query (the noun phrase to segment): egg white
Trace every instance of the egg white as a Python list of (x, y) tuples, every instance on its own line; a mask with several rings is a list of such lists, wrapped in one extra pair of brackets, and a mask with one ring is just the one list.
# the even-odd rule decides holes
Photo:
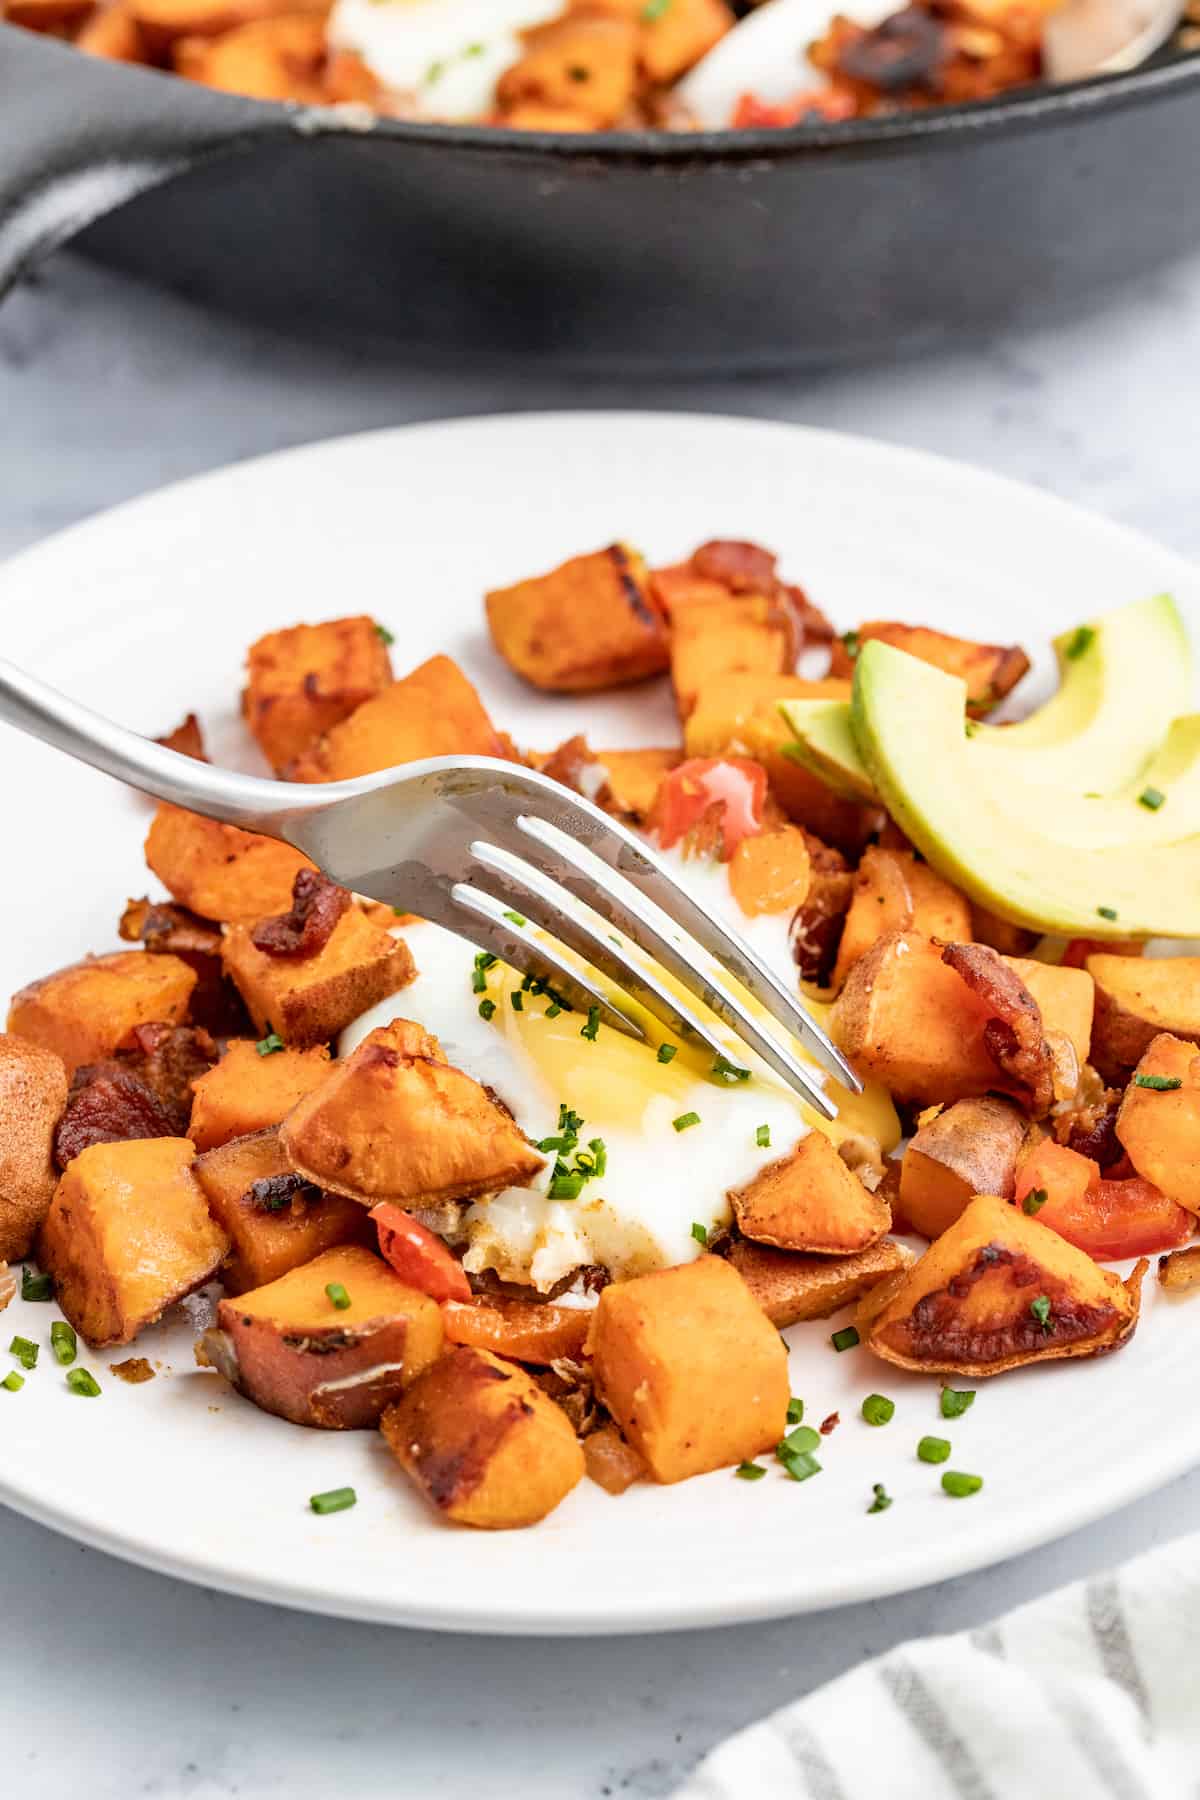
[(422, 111), (447, 121), (480, 119), (493, 109), (498, 77), (523, 54), (519, 32), (560, 14), (563, 0), (337, 0), (328, 25), (329, 40), (340, 48), (356, 51), (385, 86), (397, 94), (414, 97)]

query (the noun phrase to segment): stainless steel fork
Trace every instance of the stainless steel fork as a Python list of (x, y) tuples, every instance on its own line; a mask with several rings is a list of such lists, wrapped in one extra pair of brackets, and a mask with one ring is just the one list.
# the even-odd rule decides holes
[(674, 1033), (707, 1046), (716, 1058), (727, 1058), (728, 1043), (657, 974), (663, 969), (821, 1114), (833, 1119), (837, 1109), (786, 1040), (762, 1027), (742, 998), (721, 981), (710, 957), (807, 1048), (819, 1066), (854, 1093), (862, 1090), (854, 1071), (794, 995), (744, 940), (717, 922), (686, 892), (644, 842), (587, 800), (523, 766), (480, 757), (446, 757), (416, 762), (349, 781), (310, 786), (244, 776), (189, 759), (119, 726), (0, 659), (0, 719), (155, 798), (293, 845), (340, 885), (444, 926), (523, 973), (546, 981), (576, 1009), (597, 1009), (600, 1021), (642, 1039), (643, 1031), (559, 946), (564, 946), (630, 994)]

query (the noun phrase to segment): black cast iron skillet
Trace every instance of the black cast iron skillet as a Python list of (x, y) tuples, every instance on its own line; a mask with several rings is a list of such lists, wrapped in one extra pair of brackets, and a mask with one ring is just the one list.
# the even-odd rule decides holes
[(680, 136), (645, 132), (584, 136), (364, 121), (225, 95), (151, 71), (101, 62), (49, 39), (0, 25), (0, 290), (70, 236), (104, 259), (223, 308), (343, 342), (388, 341), (418, 355), (533, 355), (568, 366), (637, 369), (750, 368), (880, 355), (962, 330), (977, 333), (1078, 305), (1200, 244), (1200, 57), (1180, 58), (1124, 76), (888, 120), (786, 130)]

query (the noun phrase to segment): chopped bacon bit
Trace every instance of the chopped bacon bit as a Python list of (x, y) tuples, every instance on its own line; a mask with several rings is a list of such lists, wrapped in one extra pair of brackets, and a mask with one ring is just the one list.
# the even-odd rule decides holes
[(251, 936), (254, 946), (266, 954), (297, 959), (313, 957), (325, 948), (342, 915), (352, 906), (352, 895), (316, 869), (306, 868), (297, 873), (293, 887), (293, 903), (290, 912), (261, 920), (254, 926)]
[(1040, 1006), (1014, 972), (991, 947), (976, 944), (950, 944), (943, 946), (942, 959), (977, 994), (994, 1015), (984, 1023), (984, 1045), (1000, 1072), (1027, 1092), (1027, 1107), (1034, 1117), (1044, 1117), (1054, 1103), (1054, 1056), (1045, 1036)]
[(167, 734), (154, 739), (155, 743), (198, 761), (208, 762), (201, 726), (196, 713), (189, 712), (179, 726)]
[(828, 1436), (836, 1429), (840, 1422), (840, 1414), (836, 1411), (826, 1417), (819, 1426), (819, 1431), (822, 1436)]
[(56, 1164), (61, 1171), (83, 1150), (95, 1144), (177, 1135), (172, 1122), (154, 1092), (132, 1071), (114, 1062), (80, 1066), (73, 1076), (67, 1106), (55, 1132), (54, 1153)]
[(844, 855), (809, 832), (804, 832), (810, 860), (810, 888), (805, 900), (794, 915), (790, 929), (792, 955), (802, 979), (821, 985), (827, 983), (832, 972), (854, 886), (854, 875)]
[(1105, 1173), (1121, 1162), (1124, 1152), (1116, 1134), (1116, 1122), (1121, 1100), (1120, 1092), (1107, 1088), (1097, 1101), (1089, 1105), (1075, 1106), (1055, 1118), (1054, 1131), (1057, 1142), (1094, 1161)]
[(699, 576), (719, 582), (734, 593), (752, 592), (771, 596), (780, 584), (776, 573), (777, 561), (776, 555), (750, 542), (734, 540), (712, 540), (699, 547), (692, 555), (692, 567)]
[(154, 1022), (135, 1027), (117, 1050), (116, 1061), (130, 1068), (153, 1092), (172, 1124), (175, 1135), (184, 1135), (190, 1122), (192, 1103), (192, 1082), (207, 1072), (218, 1059), (217, 1046), (209, 1032), (202, 1028)]

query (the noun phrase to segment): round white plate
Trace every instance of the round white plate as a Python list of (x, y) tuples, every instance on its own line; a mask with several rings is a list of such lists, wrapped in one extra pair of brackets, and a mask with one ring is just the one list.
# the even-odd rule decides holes
[[(934, 458), (836, 435), (712, 417), (602, 413), (483, 419), (372, 434), (270, 457), (180, 485), (70, 530), (0, 570), (5, 654), (133, 727), (157, 734), (198, 709), (219, 760), (236, 754), (243, 648), (265, 629), (367, 609), (393, 630), (397, 671), (445, 649), (476, 679), (498, 722), (530, 746), (550, 746), (583, 727), (596, 745), (668, 742), (677, 734), (665, 684), (592, 698), (550, 699), (526, 691), (491, 652), (482, 626), (481, 593), (623, 536), (663, 563), (710, 536), (748, 536), (780, 550), (784, 569), (844, 626), (884, 615), (1042, 648), (1051, 631), (1154, 590), (1171, 588), (1193, 621), (1200, 617), (1200, 576), (1175, 556), (1044, 495)], [(1188, 1401), (1200, 1352), (1200, 1306), (1166, 1302), (1149, 1280), (1143, 1325), (1127, 1350), (1094, 1362), (1054, 1364), (985, 1383), (964, 1419), (940, 1421), (937, 1379), (907, 1378), (858, 1350), (836, 1355), (827, 1323), (793, 1331), (793, 1387), (813, 1424), (840, 1411), (819, 1476), (798, 1486), (777, 1470), (753, 1484), (723, 1472), (669, 1489), (643, 1485), (614, 1500), (586, 1481), (536, 1530), (489, 1536), (441, 1525), (415, 1497), (374, 1434), (306, 1432), (262, 1414), (192, 1362), (193, 1328), (180, 1312), (133, 1347), (164, 1366), (154, 1382), (130, 1388), (107, 1372), (121, 1350), (85, 1356), (104, 1388), (95, 1401), (71, 1395), (47, 1349), (20, 1393), (0, 1393), (0, 1498), (47, 1525), (161, 1571), (266, 1600), (372, 1620), (488, 1632), (622, 1632), (737, 1622), (877, 1597), (990, 1564), (1097, 1518), (1200, 1461), (1200, 1414)], [(140, 858), (148, 806), (101, 777), (0, 728), (7, 877), (0, 891), (0, 995), (88, 951), (112, 949), (123, 900), (153, 887)], [(952, 1466), (984, 1475), (981, 1494), (953, 1502), (914, 1449), (926, 1432), (952, 1439)], [(15, 1300), (0, 1327), (46, 1341), (54, 1308)], [(359, 1491), (354, 1511), (316, 1518), (306, 1497), (349, 1482)], [(894, 1422), (873, 1430), (857, 1416), (862, 1396), (876, 1389), (896, 1398)], [(890, 1511), (867, 1516), (874, 1481), (895, 1497)]]

